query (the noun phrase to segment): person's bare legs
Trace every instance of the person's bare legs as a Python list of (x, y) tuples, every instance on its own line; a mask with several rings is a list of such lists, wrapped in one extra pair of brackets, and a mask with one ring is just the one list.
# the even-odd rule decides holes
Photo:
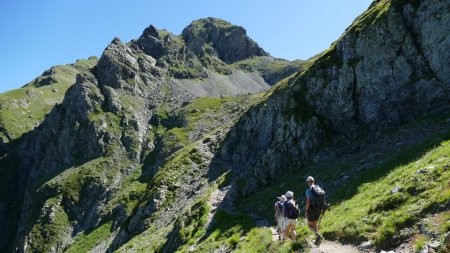
[(293, 223), (289, 223), (286, 227), (286, 228), (284, 232), (284, 239), (290, 238), (294, 241), (295, 241), (297, 236), (296, 233), (295, 229), (296, 225)]
[(313, 221), (313, 222), (308, 221), (308, 226), (313, 233), (317, 236), (319, 234), (318, 232), (317, 225), (317, 221)]
[(315, 244), (318, 245), (320, 245), (323, 238), (322, 239), (322, 235), (320, 235), (318, 229), (317, 225), (318, 221), (314, 221), (312, 222), (308, 222), (308, 226), (310, 229), (310, 230), (314, 232), (316, 236)]
[(292, 237), (290, 238), (294, 241), (296, 241), (297, 236), (296, 231), (296, 225), (294, 224), (291, 225), (292, 232), (290, 233)]
[(290, 224), (287, 224), (283, 232), (283, 240), (287, 239), (288, 237), (289, 239), (290, 228)]

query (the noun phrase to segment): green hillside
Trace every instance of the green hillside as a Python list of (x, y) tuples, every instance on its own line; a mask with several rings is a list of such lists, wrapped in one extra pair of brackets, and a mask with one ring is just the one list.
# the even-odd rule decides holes
[(76, 63), (67, 65), (60, 65), (53, 67), (47, 71), (41, 76), (32, 81), (21, 88), (0, 94), (0, 126), (4, 130), (0, 132), (0, 137), (6, 142), (17, 139), (23, 134), (31, 130), (42, 122), (46, 114), (52, 109), (55, 104), (61, 103), (68, 88), (75, 83), (75, 76), (82, 71), (88, 70), (94, 67), (99, 59), (92, 57), (87, 60), (78, 60)]

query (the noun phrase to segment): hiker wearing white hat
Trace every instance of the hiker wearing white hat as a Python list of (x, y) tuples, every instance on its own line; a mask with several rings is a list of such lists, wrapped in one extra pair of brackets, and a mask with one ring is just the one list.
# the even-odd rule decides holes
[(286, 191), (285, 195), (287, 199), (284, 203), (283, 206), (283, 215), (285, 220), (284, 223), (284, 239), (288, 238), (290, 236), (293, 241), (297, 240), (296, 239), (296, 233), (295, 226), (296, 228), (297, 219), (299, 215), (299, 209), (297, 204), (293, 199), (294, 193), (291, 191)]
[(287, 199), (285, 195), (280, 195), (282, 196), (276, 198), (279, 200), (275, 203), (275, 215), (276, 227), (277, 229), (276, 230), (279, 236), (279, 240), (283, 238), (283, 232), (284, 222), (285, 220), (283, 214), (283, 204)]
[(313, 232), (316, 236), (315, 244), (319, 246), (323, 238), (323, 236), (319, 233), (318, 228), (318, 221), (323, 213), (319, 201), (319, 197), (325, 193), (319, 186), (315, 185), (315, 181), (312, 176), (308, 176), (306, 180), (308, 187), (306, 191), (306, 197), (305, 214), (308, 224), (309, 229)]

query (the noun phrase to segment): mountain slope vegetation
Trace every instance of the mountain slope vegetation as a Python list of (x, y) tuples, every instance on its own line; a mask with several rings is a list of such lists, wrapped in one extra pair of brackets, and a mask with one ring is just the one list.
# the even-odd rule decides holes
[[(54, 67), (23, 88), (0, 95), (0, 124), (2, 132), (0, 146), (0, 252), (288, 252), (309, 250), (310, 232), (300, 222), (297, 228), (300, 239), (296, 242), (273, 242), (271, 231), (274, 197), (292, 189), (303, 206), (306, 175), (313, 175), (328, 192), (332, 208), (320, 224), (326, 238), (356, 245), (366, 242), (371, 250), (414, 247), (418, 250), (433, 239), (442, 244), (436, 249), (445, 252), (450, 200), (448, 181), (450, 90), (449, 45), (450, 1), (414, 1), (380, 0), (373, 3), (328, 50), (306, 61), (288, 61), (272, 57), (247, 35), (245, 29), (220, 19), (207, 18), (194, 21), (178, 35), (150, 26), (136, 39), (126, 43), (115, 37), (99, 59), (94, 58), (71, 65)], [(436, 226), (430, 229), (427, 220)]]

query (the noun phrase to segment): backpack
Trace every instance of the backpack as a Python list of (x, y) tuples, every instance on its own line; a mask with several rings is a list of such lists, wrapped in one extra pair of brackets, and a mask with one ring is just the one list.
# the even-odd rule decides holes
[(277, 202), (276, 206), (277, 204), (277, 209), (281, 211), (282, 209), (283, 211), (283, 203), (284, 202), (281, 201)]
[(328, 205), (325, 198), (325, 192), (320, 186), (316, 185), (315, 185), (310, 188), (310, 189), (312, 193), (311, 203), (311, 207), (314, 209), (319, 210), (326, 210), (328, 207)]
[(286, 201), (283, 206), (284, 206), (283, 213), (284, 217), (286, 217), (290, 219), (297, 219), (299, 216), (300, 211), (297, 205), (290, 201)]

